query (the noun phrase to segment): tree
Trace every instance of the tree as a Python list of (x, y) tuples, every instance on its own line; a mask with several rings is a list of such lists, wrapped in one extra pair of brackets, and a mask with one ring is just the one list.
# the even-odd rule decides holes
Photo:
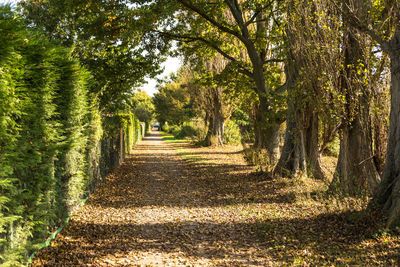
[(99, 99), (101, 110), (106, 113), (124, 110), (128, 104), (126, 100), (131, 98), (134, 88), (142, 84), (145, 76), (153, 76), (158, 74), (159, 64), (163, 59), (163, 55), (170, 46), (147, 34), (146, 39), (143, 34), (145, 25), (135, 23), (135, 11), (128, 6), (124, 1), (92, 1), (88, 2), (75, 0), (71, 1), (49, 0), (40, 1), (26, 0), (20, 2), (24, 16), (32, 27), (41, 29), (52, 39), (61, 41), (64, 45), (73, 47), (75, 56), (79, 58), (81, 62), (94, 76), (94, 82), (90, 89), (93, 94)]
[(286, 37), (285, 44), (287, 48), (287, 59), (285, 63), (286, 83), (288, 94), (288, 112), (286, 125), (285, 140), (281, 156), (275, 170), (276, 173), (294, 176), (300, 174), (310, 174), (315, 178), (324, 179), (326, 178), (321, 166), (320, 160), (319, 137), (319, 113), (321, 106), (322, 86), (324, 66), (321, 66), (320, 58), (313, 55), (319, 52), (319, 56), (330, 53), (321, 49), (320, 41), (327, 41), (323, 38), (324, 33), (320, 25), (327, 27), (325, 17), (318, 17), (315, 15), (327, 7), (322, 3), (318, 4), (313, 1), (288, 1), (287, 6), (288, 18), (286, 28)]
[[(372, 101), (372, 93), (370, 87), (368, 73), (366, 68), (371, 65), (368, 58), (371, 58), (370, 43), (369, 39), (364, 36), (357, 36), (357, 30), (345, 23), (343, 36), (344, 66), (341, 83), (341, 93), (344, 97), (344, 114), (342, 122), (340, 150), (336, 171), (331, 186), (332, 190), (338, 190), (351, 195), (359, 194), (363, 190), (374, 191), (380, 181), (380, 177), (377, 171), (372, 154), (372, 135), (370, 110)], [(367, 20), (368, 14), (367, 6), (364, 5), (363, 1), (352, 1), (353, 8), (357, 11), (358, 17)], [(350, 2), (344, 1), (344, 8), (348, 7)]]
[(141, 122), (145, 122), (146, 126), (146, 132), (149, 131), (149, 126), (153, 117), (154, 109), (154, 105), (152, 101), (152, 99), (146, 92), (142, 91), (139, 91), (134, 94), (132, 102), (133, 110), (133, 111), (138, 118)]
[(387, 211), (389, 215), (387, 226), (392, 227), (400, 225), (400, 178), (399, 180), (400, 167), (400, 66), (400, 3), (394, 0), (390, 1), (375, 1), (372, 6), (369, 1), (365, 0), (361, 3), (367, 7), (372, 16), (370, 20), (366, 20), (358, 16), (354, 9), (354, 5), (348, 5), (343, 13), (344, 19), (351, 25), (363, 33), (369, 36), (380, 45), (381, 49), (389, 56), (390, 60), (391, 86), (391, 108), (389, 122), (389, 134), (388, 139), (386, 161), (382, 176), (382, 181), (379, 185), (373, 201)]
[(162, 127), (166, 122), (172, 125), (181, 125), (185, 122), (190, 120), (193, 116), (192, 105), (191, 107), (190, 96), (185, 85), (187, 83), (185, 70), (181, 69), (176, 77), (175, 77), (169, 82), (163, 86), (160, 86), (157, 93), (153, 95), (153, 101), (155, 109), (155, 114), (156, 118)]
[[(195, 54), (191, 54), (191, 66), (193, 74), (192, 81), (187, 85), (189, 86), (188, 90), (191, 96), (192, 101), (197, 111), (199, 117), (204, 117), (205, 125), (208, 127), (204, 142), (207, 146), (224, 145), (224, 131), (225, 121), (231, 116), (233, 109), (232, 101), (226, 97), (226, 88), (220, 80), (221, 76), (225, 77), (227, 76), (222, 74), (226, 66), (227, 62), (221, 55), (217, 54), (211, 56), (202, 54), (201, 51), (197, 51)], [(196, 60), (192, 60), (194, 56)]]
[(235, 0), (203, 1), (172, 0), (170, 1), (151, 1), (147, 7), (152, 5), (156, 9), (166, 10), (159, 6), (175, 6), (175, 20), (171, 20), (170, 29), (161, 27), (156, 30), (160, 35), (170, 39), (178, 40), (185, 44), (194, 47), (200, 47), (205, 46), (218, 52), (235, 66), (238, 72), (250, 78), (253, 82), (253, 88), (257, 95), (258, 99), (257, 119), (254, 128), (256, 135), (255, 147), (265, 148), (269, 151), (270, 157), (274, 162), (279, 156), (279, 128), (284, 119), (274, 108), (274, 92), (278, 87), (268, 87), (265, 72), (268, 66), (283, 61), (280, 57), (281, 47), (280, 41), (281, 37), (280, 25), (283, 18), (280, 7), (276, 1), (253, 1), (247, 0), (239, 1)]

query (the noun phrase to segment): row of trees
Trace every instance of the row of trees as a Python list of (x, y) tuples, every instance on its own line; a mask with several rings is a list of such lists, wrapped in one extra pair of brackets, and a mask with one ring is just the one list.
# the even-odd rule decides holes
[[(247, 116), (254, 134), (254, 148), (267, 150), (270, 164), (276, 173), (293, 176), (303, 173), (324, 179), (320, 161), (320, 154), (336, 135), (340, 136), (340, 151), (335, 176), (330, 189), (353, 195), (365, 190), (376, 193), (375, 202), (389, 210), (389, 226), (399, 225), (400, 205), (398, 193), (400, 187), (398, 114), (399, 102), (399, 80), (400, 8), (397, 0), (380, 1), (360, 0), (337, 1), (333, 0), (282, 1), (272, 0), (156, 0), (124, 1), (120, 0), (91, 2), (71, 1), (66, 5), (63, 1), (47, 0), (43, 1), (22, 1), (25, 17), (54, 37), (76, 46), (77, 54), (101, 82), (99, 96), (111, 104), (117, 99), (126, 99), (127, 91), (118, 82), (141, 79), (145, 73), (155, 73), (156, 65), (170, 46), (170, 40), (178, 40), (178, 52), (184, 55), (189, 69), (195, 73), (192, 80), (207, 84), (189, 83), (190, 93), (202, 87), (197, 96), (207, 103), (213, 110), (202, 107), (212, 135), (221, 136), (221, 121), (230, 116), (229, 105)], [(284, 144), (281, 149), (281, 131), (285, 124)], [(389, 111), (387, 102), (391, 100), (390, 119), (385, 119)], [(117, 57), (123, 64), (112, 64)], [(384, 132), (389, 131), (387, 142)], [(105, 77), (114, 77), (109, 82)], [(167, 86), (183, 86), (176, 84)], [(219, 97), (225, 91), (223, 98)]]
[[(315, 178), (326, 179), (320, 160), (320, 154), (337, 135), (340, 139), (340, 149), (335, 174), (329, 190), (352, 195), (357, 195), (365, 191), (375, 194), (373, 202), (389, 212), (388, 226), (395, 226), (400, 224), (399, 173), (399, 158), (398, 107), (399, 77), (400, 7), (397, 1), (335, 0), (283, 1), (248, 1), (244, 0), (206, 1), (175, 0), (171, 1), (151, 1), (142, 12), (153, 12), (160, 18), (158, 22), (153, 22), (150, 32), (159, 34), (160, 38), (179, 41), (179, 52), (184, 55), (187, 65), (203, 85), (189, 85), (189, 91), (204, 99), (202, 108), (208, 121), (209, 129), (214, 135), (222, 137), (223, 122), (231, 115), (225, 99), (234, 99), (233, 103), (246, 101), (251, 108), (234, 105), (235, 109), (246, 111), (255, 137), (253, 147), (268, 150), (269, 164), (273, 165), (275, 174), (296, 176), (301, 173), (311, 175)], [(286, 125), (283, 146), (279, 148), (282, 125)], [(248, 101), (250, 95), (256, 100)], [(222, 143), (222, 139), (217, 137), (217, 142)]]

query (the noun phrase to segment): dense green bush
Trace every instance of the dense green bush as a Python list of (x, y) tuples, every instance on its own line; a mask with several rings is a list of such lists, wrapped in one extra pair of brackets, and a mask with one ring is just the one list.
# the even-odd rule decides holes
[(199, 139), (199, 137), (201, 130), (200, 128), (195, 126), (191, 122), (187, 122), (182, 125), (183, 126), (173, 125), (169, 125), (167, 124), (163, 126), (163, 131), (172, 134), (175, 138), (180, 139), (187, 138), (191, 138), (195, 140)]
[(231, 120), (227, 120), (224, 127), (224, 140), (225, 144), (237, 145), (241, 144), (241, 138), (240, 129), (238, 125), (233, 121)]
[(162, 127), (161, 130), (165, 132), (170, 133), (170, 125), (166, 124), (165, 124), (160, 127)]
[[(141, 136), (143, 131), (136, 117), (131, 114), (123, 114), (102, 119), (94, 97), (88, 94), (87, 89), (91, 81), (90, 76), (71, 55), (71, 50), (50, 42), (38, 33), (28, 31), (8, 7), (0, 7), (0, 172), (0, 264), (13, 266), (25, 261), (28, 254), (38, 248), (51, 232), (55, 230), (69, 214), (71, 209), (93, 190), (96, 183), (102, 176), (102, 169), (112, 170), (126, 155)], [(111, 167), (103, 159), (109, 156), (113, 156), (114, 161)]]
[[(23, 204), (13, 196), (19, 196), (20, 188), (18, 188), (19, 180), (14, 176), (13, 161), (18, 156), (16, 149), (20, 131), (17, 122), (22, 115), (21, 106), (18, 95), (17, 81), (22, 77), (22, 66), (18, 52), (15, 48), (23, 42), (24, 35), (21, 31), (21, 24), (13, 19), (13, 15), (8, 8), (0, 8), (0, 29), (2, 29), (0, 36), (0, 134), (0, 236), (0, 247), (3, 252), (9, 243), (9, 231), (14, 229), (14, 225), (21, 219), (21, 214), (24, 208)], [(2, 262), (9, 257), (2, 253)]]
[(170, 133), (176, 137), (180, 132), (181, 131), (181, 127), (177, 125), (171, 125), (170, 127), (169, 125), (168, 132), (169, 133)]
[[(83, 97), (83, 103), (79, 102), (74, 106), (83, 117), (79, 123), (71, 116), (78, 127), (82, 128), (84, 124), (86, 103), (84, 87), (75, 86), (73, 93), (68, 92), (67, 85), (63, 84), (66, 72), (71, 72), (71, 81), (64, 82), (78, 83), (85, 78), (82, 69), (75, 69), (78, 64), (71, 58), (68, 50), (50, 43), (38, 34), (26, 31), (20, 21), (14, 17), (7, 7), (1, 7), (0, 12), (0, 25), (2, 32), (0, 36), (0, 50), (8, 51), (2, 55), (0, 62), (0, 70), (6, 74), (0, 76), (2, 90), (0, 102), (6, 107), (0, 115), (2, 123), (1, 152), (0, 164), (3, 171), (0, 173), (2, 206), (1, 230), (2, 234), (2, 262), (12, 265), (23, 260), (24, 252), (34, 249), (37, 243), (42, 241), (46, 237), (51, 226), (57, 225), (65, 210), (66, 203), (62, 200), (68, 199), (62, 194), (71, 195), (72, 187), (62, 191), (61, 187), (69, 183), (63, 179), (55, 179), (62, 169), (63, 161), (68, 146), (74, 146), (76, 141), (78, 145), (85, 142), (79, 131), (75, 134), (75, 138), (71, 138), (69, 133), (74, 129), (68, 129), (66, 120), (61, 112), (67, 111), (68, 107), (57, 101), (71, 94), (77, 94), (76, 98)], [(72, 178), (81, 171), (71, 173)]]
[(136, 143), (143, 135), (143, 131), (142, 127), (137, 117), (133, 114), (119, 114), (109, 117), (105, 117), (103, 121), (103, 127), (105, 134), (104, 138), (114, 138), (120, 135), (122, 128), (123, 140), (123, 148), (122, 152), (124, 155), (129, 153), (132, 148)]
[(184, 126), (180, 127), (179, 131), (174, 133), (174, 137), (180, 139), (188, 137), (195, 137), (197, 135), (197, 131), (196, 130), (193, 126), (189, 125), (182, 125)]

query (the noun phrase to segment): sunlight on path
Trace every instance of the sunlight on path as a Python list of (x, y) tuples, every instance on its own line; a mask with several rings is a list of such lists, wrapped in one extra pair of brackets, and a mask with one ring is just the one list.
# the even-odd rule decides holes
[(305, 181), (288, 178), (273, 178), (255, 172), (244, 160), (239, 147), (221, 147), (215, 148), (197, 147), (185, 142), (164, 143), (159, 133), (153, 133), (142, 140), (123, 163), (91, 196), (85, 206), (81, 207), (52, 245), (39, 252), (34, 261), (34, 266), (284, 266), (300, 265), (323, 266), (361, 266), (397, 266), (400, 259), (400, 243), (397, 236), (377, 235), (377, 228), (366, 226), (371, 224), (368, 216), (362, 216), (362, 206), (360, 200), (346, 198), (347, 204), (341, 208), (331, 200), (311, 197), (324, 187), (323, 181), (309, 179)]
[(215, 180), (215, 174), (204, 175), (191, 167), (176, 154), (175, 150), (179, 145), (169, 145), (162, 141), (160, 134), (153, 133), (149, 136), (144, 138), (127, 159), (90, 198), (86, 205), (79, 210), (53, 245), (39, 254), (34, 263), (38, 265), (45, 264), (114, 265), (159, 266), (206, 266), (218, 264), (227, 265), (265, 266), (268, 262), (257, 246), (253, 244), (254, 236), (252, 224), (246, 224), (249, 219), (258, 214), (249, 215), (246, 211), (246, 206), (258, 204), (239, 203), (232, 205), (225, 199), (219, 199), (215, 194), (215, 190), (225, 190)]

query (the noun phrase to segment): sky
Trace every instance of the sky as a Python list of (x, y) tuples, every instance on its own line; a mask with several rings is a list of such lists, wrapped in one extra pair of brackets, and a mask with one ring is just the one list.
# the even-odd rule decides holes
[(0, 0), (0, 4), (2, 4), (13, 3), (13, 4), (18, 2), (18, 0)]
[[(182, 64), (180, 59), (173, 57), (168, 57), (166, 61), (162, 65), (163, 68), (164, 66), (164, 72), (157, 77), (158, 78), (168, 77), (170, 74), (176, 72)], [(146, 92), (151, 96), (157, 91), (156, 88), (157, 83), (156, 79), (146, 79), (147, 83), (143, 85), (140, 89)], [(14, 4), (18, 2), (18, 0), (0, 0), (0, 4), (3, 4), (10, 3)]]
[[(168, 57), (166, 61), (162, 64), (162, 67), (164, 67), (164, 72), (157, 77), (159, 78), (168, 77), (170, 74), (175, 72), (179, 69), (182, 64), (180, 59), (175, 57)], [(156, 88), (156, 83), (157, 85), (156, 79), (147, 79), (148, 83), (144, 85), (141, 89), (151, 96), (157, 91)]]

